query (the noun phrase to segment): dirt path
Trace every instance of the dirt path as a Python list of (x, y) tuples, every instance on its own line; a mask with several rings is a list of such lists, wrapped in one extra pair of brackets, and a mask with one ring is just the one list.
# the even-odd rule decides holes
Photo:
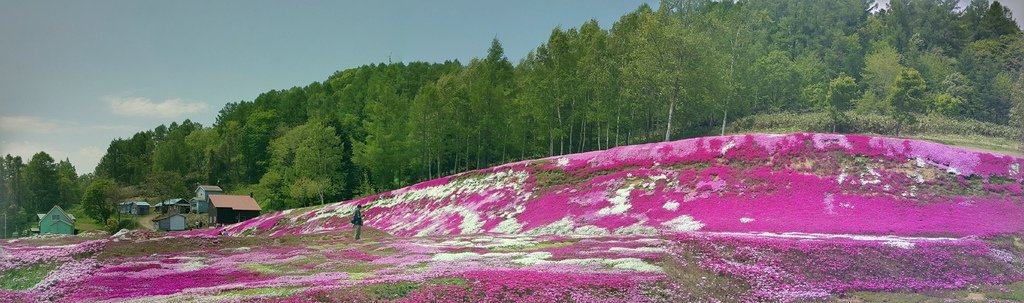
[(138, 229), (142, 229), (151, 231), (155, 231), (156, 229), (152, 221), (151, 220), (157, 217), (160, 213), (151, 213), (151, 214), (140, 216), (136, 216), (135, 219), (137, 223)]

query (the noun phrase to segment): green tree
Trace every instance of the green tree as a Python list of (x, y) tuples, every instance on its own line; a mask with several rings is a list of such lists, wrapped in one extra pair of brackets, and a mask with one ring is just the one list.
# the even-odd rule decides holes
[[(896, 49), (890, 46), (884, 45), (878, 45), (875, 50), (865, 57), (865, 68), (861, 75), (863, 81), (866, 86), (865, 94), (872, 94), (877, 97), (884, 98), (890, 95), (890, 91), (897, 77), (904, 68), (900, 63), (902, 57)], [(886, 109), (876, 109), (873, 111), (886, 111)]]
[(117, 211), (116, 204), (120, 199), (119, 187), (111, 180), (102, 178), (98, 178), (89, 184), (83, 196), (81, 204), (86, 215), (98, 222), (107, 222)]
[[(271, 142), (272, 170), (279, 173), (264, 175), (261, 184), (272, 197), (267, 198), (280, 198), (282, 193), (286, 193), (295, 203), (289, 206), (308, 206), (308, 198), (317, 197), (322, 205), (327, 198), (334, 198), (338, 196), (343, 185), (339, 178), (342, 152), (339, 139), (335, 133), (334, 128), (315, 121), (311, 121), (287, 131), (284, 135)], [(283, 184), (290, 184), (287, 188), (283, 188)], [(268, 205), (277, 206), (272, 203)]]
[(29, 202), (32, 206), (31, 210), (40, 213), (48, 211), (54, 205), (58, 205), (61, 201), (59, 179), (57, 173), (56, 164), (51, 156), (44, 152), (39, 152), (34, 155), (25, 168), (24, 172), (25, 176), (25, 184), (28, 191)]
[(1024, 152), (1024, 73), (1020, 73), (1014, 83), (1012, 95), (1012, 106), (1010, 114), (1011, 119), (1010, 120), (1012, 126), (1016, 127), (1017, 135), (1017, 140), (1020, 150)]
[(79, 182), (79, 177), (76, 172), (75, 167), (71, 164), (69, 159), (65, 159), (56, 164), (56, 170), (58, 178), (58, 184), (60, 200), (59, 204), (63, 207), (68, 208), (76, 204), (80, 201), (82, 192), (81, 184)]
[(842, 73), (829, 83), (827, 95), (825, 99), (825, 107), (832, 122), (832, 131), (836, 132), (837, 127), (845, 118), (844, 112), (848, 111), (852, 105), (852, 101), (857, 92), (857, 87), (855, 79), (843, 73)]
[(912, 68), (907, 68), (900, 72), (892, 86), (891, 92), (886, 101), (892, 106), (893, 110), (892, 117), (896, 121), (895, 130), (896, 135), (900, 135), (902, 128), (907, 124), (915, 123), (915, 114), (923, 110), (924, 106), (923, 98), (926, 90), (926, 85), (924, 79), (918, 71)]
[(980, 21), (980, 26), (978, 38), (980, 39), (993, 38), (1005, 35), (1015, 35), (1020, 34), (1021, 30), (1013, 19), (1012, 14), (1009, 8), (1004, 6), (998, 1), (994, 1), (990, 6)]

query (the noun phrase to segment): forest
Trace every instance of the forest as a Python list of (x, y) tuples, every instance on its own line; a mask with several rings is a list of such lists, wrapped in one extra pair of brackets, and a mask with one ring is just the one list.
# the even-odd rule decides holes
[(547, 40), (523, 58), (507, 59), (499, 39), (493, 39), (485, 55), (468, 61), (374, 63), (341, 71), (303, 87), (266, 91), (254, 99), (229, 103), (220, 110), (214, 125), (203, 125), (189, 120), (163, 125), (112, 141), (94, 173), (79, 175), (68, 160), (57, 161), (43, 151), (27, 159), (7, 154), (0, 163), (0, 209), (10, 217), (11, 231), (24, 230), (54, 204), (79, 210), (100, 222), (108, 222), (115, 203), (130, 197), (154, 202), (173, 197), (189, 197), (197, 184), (215, 184), (235, 193), (253, 193), (266, 212), (346, 200), (453, 174), (513, 161), (723, 133), (734, 120), (776, 114), (814, 115), (833, 133), (864, 132), (863, 117), (876, 117), (885, 124), (871, 131), (897, 137), (923, 121), (941, 120), (982, 129), (1006, 129), (999, 136), (1024, 143), (1024, 38), (1010, 11), (998, 2), (974, 0), (965, 8), (957, 8), (957, 0), (892, 0), (887, 7), (877, 7), (872, 0), (752, 0), (746, 1), (664, 0), (656, 8), (644, 4), (608, 26), (591, 21), (572, 28), (554, 28)]

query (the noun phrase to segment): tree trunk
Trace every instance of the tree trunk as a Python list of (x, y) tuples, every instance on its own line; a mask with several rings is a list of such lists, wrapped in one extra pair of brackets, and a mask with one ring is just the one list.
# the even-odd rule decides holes
[(674, 99), (671, 103), (670, 101), (670, 106), (668, 114), (668, 118), (667, 123), (665, 137), (665, 142), (668, 142), (670, 138), (670, 133), (671, 129), (674, 107)]
[(617, 112), (616, 114), (616, 118), (615, 137), (615, 145), (618, 146), (619, 144), (619, 136), (620, 118), (621, 114)]
[(726, 125), (728, 110), (724, 110), (723, 122), (722, 123), (721, 136), (724, 136)]

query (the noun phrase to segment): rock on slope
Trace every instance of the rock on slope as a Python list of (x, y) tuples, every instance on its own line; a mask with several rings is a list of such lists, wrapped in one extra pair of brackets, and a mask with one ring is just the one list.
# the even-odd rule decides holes
[(651, 234), (676, 231), (837, 233), (915, 236), (982, 236), (1017, 232), (1024, 229), (1023, 159), (951, 147), (924, 141), (864, 136), (820, 134), (791, 134), (787, 135), (743, 135), (699, 138), (670, 142), (628, 146), (599, 151), (518, 162), (437, 179), (377, 195), (320, 207), (276, 212), (227, 228), (231, 234), (305, 234), (349, 228), (348, 216), (355, 204), (367, 204), (367, 224), (398, 236), (419, 236), (487, 233), (508, 234)]

